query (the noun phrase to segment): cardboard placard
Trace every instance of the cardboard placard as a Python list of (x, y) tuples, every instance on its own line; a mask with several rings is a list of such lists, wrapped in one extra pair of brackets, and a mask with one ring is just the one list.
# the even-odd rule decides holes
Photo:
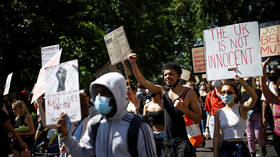
[(59, 44), (55, 45), (54, 45), (43, 47), (41, 48), (42, 62), (42, 67), (56, 54), (59, 50)]
[(71, 61), (65, 62), (58, 65), (45, 68), (45, 78), (46, 82), (45, 91), (45, 104), (46, 118), (46, 122), (47, 126), (56, 124), (56, 122), (61, 113), (63, 112), (67, 113), (68, 117), (69, 117), (71, 122), (73, 122), (81, 120), (81, 109), (80, 105), (79, 86), (78, 60), (73, 60)]
[(193, 70), (193, 73), (205, 73), (206, 71), (205, 62), (204, 47), (205, 46), (200, 46), (198, 47), (194, 47), (191, 49), (192, 53)]
[(260, 28), (260, 41), (262, 57), (276, 56), (280, 55), (280, 25), (272, 25), (274, 26), (263, 27), (265, 28)]
[(249, 22), (245, 23), (242, 23), (204, 30), (204, 36), (206, 69), (207, 81), (215, 80), (232, 79), (236, 73), (241, 77), (252, 77), (261, 76), (262, 74), (261, 54), (260, 49), (259, 35), (258, 22)]
[(120, 27), (104, 36), (104, 38), (106, 46), (111, 62), (112, 65), (114, 65), (127, 59), (128, 59), (128, 56), (131, 52), (130, 48), (123, 26)]
[(6, 81), (3, 95), (5, 96), (6, 95), (9, 93), (10, 86), (13, 73), (10, 73), (7, 77)]

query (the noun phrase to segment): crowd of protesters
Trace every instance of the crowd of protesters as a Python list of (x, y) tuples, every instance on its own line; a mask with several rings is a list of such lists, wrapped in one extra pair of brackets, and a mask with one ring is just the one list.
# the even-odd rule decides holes
[[(62, 113), (57, 122), (56, 126), (45, 126), (44, 96), (40, 96), (33, 104), (29, 103), (32, 95), (27, 90), (23, 90), (13, 97), (11, 94), (4, 96), (1, 92), (1, 109), (0, 113), (1, 123), (1, 142), (6, 143), (3, 153), (7, 156), (21, 157), (30, 156), (109, 156), (146, 156), (171, 157), (196, 156), (196, 147), (189, 140), (190, 136), (186, 129), (185, 115), (195, 123), (199, 123), (204, 142), (198, 147), (204, 147), (205, 140), (213, 139), (213, 153), (214, 157), (241, 156), (250, 156), (255, 157), (258, 152), (264, 156), (268, 153), (266, 149), (266, 122), (273, 122), (269, 125), (273, 130), (273, 140), (276, 153), (280, 157), (280, 114), (279, 81), (280, 68), (266, 70), (269, 59), (263, 63), (263, 76), (252, 78), (240, 78), (237, 74), (230, 80), (207, 81), (203, 79), (197, 81), (192, 77), (188, 80), (181, 80), (182, 71), (181, 66), (173, 62), (168, 63), (163, 67), (164, 85), (155, 82), (151, 82), (146, 79), (138, 67), (136, 54), (130, 54), (129, 59), (137, 82), (132, 82), (118, 73), (108, 73), (98, 78), (86, 89), (80, 90), (80, 97), (82, 118), (79, 122), (71, 123), (67, 117), (67, 113)], [(256, 142), (261, 148), (261, 152), (256, 151)]]

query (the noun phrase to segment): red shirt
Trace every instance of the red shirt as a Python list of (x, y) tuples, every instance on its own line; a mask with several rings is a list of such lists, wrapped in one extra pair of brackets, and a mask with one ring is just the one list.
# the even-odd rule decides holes
[(217, 110), (225, 106), (225, 105), (217, 94), (215, 90), (215, 89), (213, 90), (209, 92), (208, 92), (205, 102), (205, 106), (204, 110), (210, 112), (212, 116), (213, 115), (214, 115)]

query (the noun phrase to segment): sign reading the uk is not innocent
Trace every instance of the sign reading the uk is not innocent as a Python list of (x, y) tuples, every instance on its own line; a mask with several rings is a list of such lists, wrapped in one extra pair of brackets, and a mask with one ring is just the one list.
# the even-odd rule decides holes
[(205, 57), (206, 65), (206, 73), (208, 81), (215, 80), (230, 79), (234, 78), (235, 72), (241, 77), (253, 77), (262, 75), (261, 54), (260, 50), (259, 33), (258, 22), (248, 22), (246, 23), (242, 23), (204, 30)]

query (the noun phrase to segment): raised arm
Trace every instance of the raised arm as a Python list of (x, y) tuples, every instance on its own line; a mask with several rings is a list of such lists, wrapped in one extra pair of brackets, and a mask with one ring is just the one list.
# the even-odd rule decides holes
[(132, 68), (135, 76), (138, 82), (143, 86), (153, 93), (162, 93), (163, 91), (162, 87), (158, 85), (156, 85), (145, 79), (145, 78), (141, 72), (136, 62), (137, 60), (137, 55), (134, 53), (133, 53), (128, 56), (128, 57)]
[(241, 117), (244, 119), (247, 119), (247, 115), (248, 109), (249, 111), (252, 107), (253, 108), (257, 101), (258, 97), (255, 91), (255, 90), (252, 89), (246, 82), (243, 78), (238, 78), (236, 75), (236, 78), (241, 84), (245, 89), (248, 94), (249, 94), (250, 98), (240, 106)]
[(272, 93), (266, 83), (267, 79), (266, 80), (267, 76), (265, 72), (266, 70), (266, 65), (270, 62), (270, 58), (268, 58), (263, 64), (263, 75), (264, 76), (260, 77), (260, 83), (263, 94), (266, 99), (267, 102), (271, 104), (280, 104), (280, 100), (277, 96)]

